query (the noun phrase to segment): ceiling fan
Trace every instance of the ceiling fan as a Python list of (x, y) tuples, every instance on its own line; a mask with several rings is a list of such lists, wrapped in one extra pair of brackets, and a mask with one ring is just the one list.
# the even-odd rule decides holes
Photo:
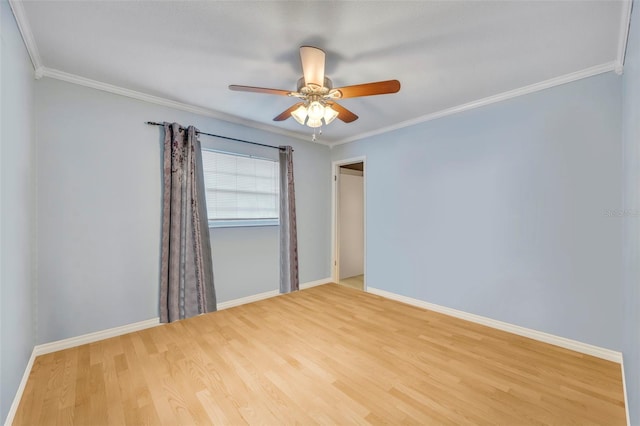
[(296, 91), (236, 85), (229, 85), (230, 90), (287, 96), (299, 98), (300, 102), (295, 104), (274, 118), (273, 121), (283, 121), (291, 116), (299, 123), (314, 128), (331, 123), (336, 117), (347, 124), (358, 119), (357, 115), (338, 104), (335, 100), (383, 94), (397, 93), (400, 89), (400, 82), (396, 80), (390, 80), (333, 88), (331, 80), (325, 76), (325, 52), (318, 48), (310, 46), (300, 46), (300, 53), (303, 75), (298, 81)]

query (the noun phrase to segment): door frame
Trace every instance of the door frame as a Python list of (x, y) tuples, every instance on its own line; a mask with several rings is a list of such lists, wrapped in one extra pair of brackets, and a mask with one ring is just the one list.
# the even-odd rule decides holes
[(359, 156), (340, 160), (332, 161), (331, 177), (332, 181), (332, 249), (331, 268), (332, 272), (331, 276), (333, 281), (337, 283), (339, 280), (339, 258), (340, 254), (339, 239), (339, 222), (338, 218), (339, 198), (339, 194), (338, 190), (339, 184), (339, 170), (340, 166), (363, 162), (363, 246), (364, 244), (363, 259), (364, 281), (363, 290), (367, 291), (367, 238), (367, 180), (367, 169), (366, 156)]

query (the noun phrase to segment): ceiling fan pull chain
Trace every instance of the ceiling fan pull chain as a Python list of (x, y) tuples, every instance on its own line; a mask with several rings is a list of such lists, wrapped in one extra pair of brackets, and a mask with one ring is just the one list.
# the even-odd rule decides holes
[[(313, 129), (312, 140), (312, 142), (314, 142), (316, 141), (318, 136), (322, 135), (322, 127), (320, 126), (318, 127)], [(317, 134), (316, 132), (317, 130)]]

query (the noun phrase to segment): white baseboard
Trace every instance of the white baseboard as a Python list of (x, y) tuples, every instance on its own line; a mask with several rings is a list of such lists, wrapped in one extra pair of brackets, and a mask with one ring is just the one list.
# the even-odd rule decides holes
[(159, 317), (109, 329), (48, 343), (35, 346), (34, 351), (36, 356), (74, 347), (125, 334), (145, 329), (159, 325)]
[[(627, 412), (627, 426), (629, 422), (628, 403), (622, 353), (542, 332), (445, 307), (372, 287), (368, 287), (367, 292), (408, 304), (452, 316), (544, 342), (611, 361), (621, 364), (625, 405)], [(141, 330), (159, 325), (159, 317), (148, 320), (44, 344), (35, 346), (29, 360), (4, 424), (8, 426), (12, 424), (34, 362), (37, 356)], [(217, 304), (218, 310), (226, 309), (279, 295), (278, 289)], [(318, 280), (301, 284), (299, 289), (305, 289), (332, 282), (331, 278)]]
[(4, 424), (8, 426), (12, 424), (20, 402), (36, 357), (42, 355), (82, 345), (144, 329), (159, 325), (159, 317), (147, 320), (109, 329), (44, 344), (34, 346), (32, 353), (27, 365)]
[[(217, 309), (222, 310), (241, 305), (254, 302), (265, 299), (280, 295), (279, 290), (272, 290), (270, 291), (261, 293), (220, 303), (217, 304)], [(309, 288), (328, 283), (333, 281), (329, 278), (303, 283), (299, 285), (300, 290)]]
[(36, 357), (35, 348), (34, 348), (27, 364), (23, 375), (15, 396), (4, 423), (5, 426), (11, 426), (12, 424), (20, 402), (25, 388)]
[(630, 426), (630, 419), (629, 408), (626, 382), (624, 364), (623, 360), (622, 358), (620, 363), (621, 367), (621, 370), (623, 386), (624, 401), (625, 405), (626, 417), (626, 422), (627, 426)]
[(332, 278), (329, 277), (321, 279), (300, 284), (299, 289), (301, 290), (306, 289), (317, 286), (333, 282)]
[(603, 359), (619, 363), (622, 363), (622, 353), (608, 349), (550, 334), (473, 314), (442, 306), (375, 288), (369, 287), (367, 291), (374, 294), (411, 305), (441, 313), (508, 332), (568, 349)]
[(222, 310), (241, 305), (254, 302), (265, 299), (273, 297), (279, 295), (279, 290), (272, 290), (270, 291), (261, 293), (241, 298), (235, 299), (229, 301), (223, 302), (217, 304), (217, 309)]

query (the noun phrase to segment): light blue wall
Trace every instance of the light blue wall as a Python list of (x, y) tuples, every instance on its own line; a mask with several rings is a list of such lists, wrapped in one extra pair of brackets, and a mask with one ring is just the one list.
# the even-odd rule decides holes
[(0, 151), (0, 350), (0, 424), (4, 422), (32, 351), (34, 342), (33, 266), (34, 214), (34, 178), (33, 174), (34, 152), (34, 88), (33, 69), (10, 8), (6, 0), (1, 0), (0, 5), (0, 23), (1, 79), (0, 85), (1, 103), (0, 126), (1, 130)]
[[(38, 266), (39, 277), (38, 298), (39, 324), (37, 342), (43, 343), (158, 317), (158, 294), (161, 212), (161, 128), (145, 125), (145, 121), (176, 121), (185, 125), (192, 124), (204, 131), (274, 145), (291, 144), (294, 148), (299, 241), (300, 277), (302, 282), (329, 277), (330, 214), (328, 202), (330, 190), (329, 149), (323, 146), (272, 134), (55, 80), (45, 78), (36, 83), (37, 156)], [(215, 229), (211, 231), (215, 281), (219, 302), (278, 289), (278, 250), (277, 227), (251, 229)], [(202, 136), (202, 146), (268, 156), (278, 152)]]
[(624, 199), (625, 213), (622, 219), (624, 224), (625, 273), (624, 278), (625, 321), (623, 349), (626, 383), (632, 425), (640, 425), (640, 255), (640, 16), (639, 3), (635, 1), (630, 30), (623, 79), (623, 114), (624, 180)]
[[(279, 286), (279, 227), (275, 226), (267, 227), (221, 228), (214, 228), (210, 230), (212, 245), (212, 252), (216, 285), (216, 295), (219, 302), (223, 302), (270, 291), (277, 290)], [(244, 263), (242, 259), (248, 259)]]
[[(6, 0), (2, 0), (2, 122), (0, 208), (1, 217), (0, 296), (0, 420), (5, 418), (35, 341), (43, 343), (157, 317), (161, 179), (161, 131), (142, 123), (147, 120), (172, 121), (195, 125), (203, 130), (276, 145), (294, 145), (301, 283), (330, 276), (330, 160), (367, 155), (367, 285), (616, 350), (623, 350), (633, 424), (639, 424), (640, 371), (638, 334), (640, 227), (638, 223), (640, 164), (640, 113), (638, 59), (640, 18), (635, 10), (624, 76), (603, 75), (332, 149), (325, 147), (49, 79), (33, 82), (31, 66)], [(277, 227), (211, 230), (219, 302), (277, 289)], [(274, 152), (203, 137), (203, 146), (269, 156)], [(32, 290), (35, 247), (38, 251), (38, 280), (37, 301)], [(36, 307), (39, 325), (36, 339), (34, 328)], [(37, 171), (37, 199), (33, 189)]]
[(621, 209), (621, 77), (608, 73), (452, 116), (333, 148), (333, 161), (366, 154), (367, 204), (367, 260), (366, 281), (368, 286), (611, 349), (622, 350), (621, 219), (606, 216), (609, 210)]

